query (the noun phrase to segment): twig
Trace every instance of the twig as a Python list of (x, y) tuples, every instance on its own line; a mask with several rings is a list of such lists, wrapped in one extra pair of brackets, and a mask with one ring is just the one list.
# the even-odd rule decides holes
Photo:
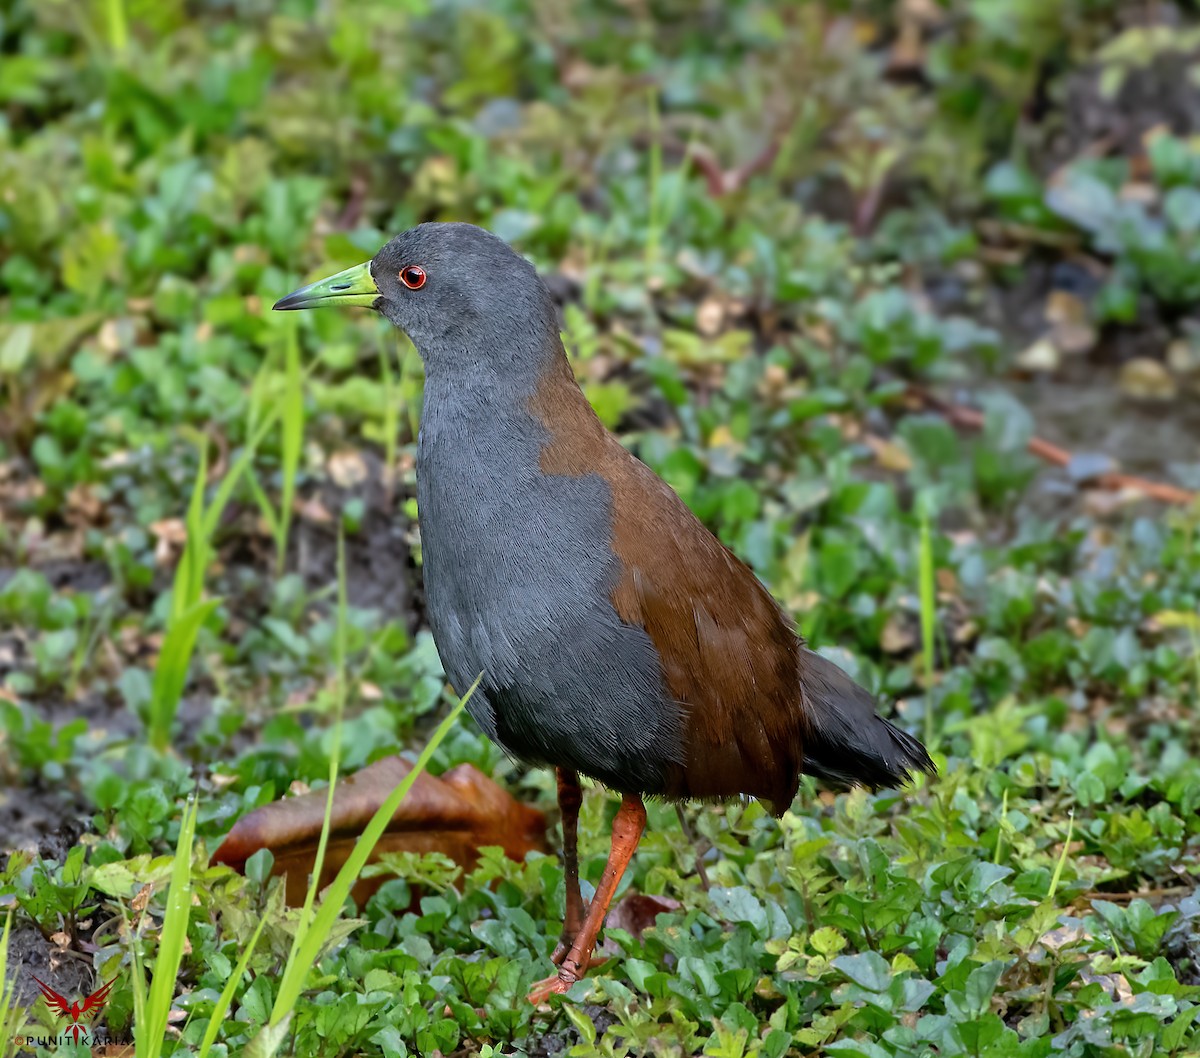
[(723, 169), (714, 152), (704, 145), (692, 144), (686, 148), (686, 153), (705, 178), (709, 193), (714, 197), (720, 197), (738, 191), (754, 176), (770, 167), (778, 155), (791, 122), (789, 116), (788, 120), (780, 122), (772, 134), (765, 148), (748, 161), (729, 170)]
[[(706, 145), (692, 141), (686, 142), (670, 134), (664, 135), (661, 141), (663, 148), (681, 154), (685, 162), (690, 161), (705, 179), (708, 192), (712, 197), (720, 197), (737, 192), (754, 176), (770, 168), (778, 156), (795, 121), (797, 110), (795, 103), (790, 103), (772, 124), (767, 143), (760, 152), (741, 164), (726, 170), (714, 151)], [(636, 144), (646, 142), (645, 137), (635, 137)]]
[[(1171, 484), (1151, 481), (1137, 476), (1114, 471), (1100, 472), (1089, 480), (1100, 488), (1113, 491), (1128, 489), (1138, 491), (1147, 497), (1164, 503), (1186, 506), (1194, 502), (1198, 495), (1194, 492)], [(921, 405), (940, 414), (952, 424), (963, 429), (978, 431), (984, 428), (984, 414), (977, 409), (944, 401), (920, 387), (908, 385), (907, 395)], [(1035, 436), (1028, 441), (1028, 452), (1052, 465), (1067, 467), (1074, 457), (1069, 451), (1042, 438)]]
[(1150, 900), (1167, 898), (1186, 895), (1195, 891), (1198, 886), (1174, 886), (1157, 888), (1136, 892), (1109, 893), (1097, 890), (1091, 890), (1081, 895), (1080, 900), (1102, 900), (1114, 902), (1130, 902), (1136, 899)]

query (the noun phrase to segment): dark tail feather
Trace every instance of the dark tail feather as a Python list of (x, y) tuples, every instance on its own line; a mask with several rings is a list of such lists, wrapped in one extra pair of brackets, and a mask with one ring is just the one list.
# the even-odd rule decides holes
[(804, 771), (836, 786), (865, 786), (873, 789), (902, 785), (915, 772), (935, 773), (936, 769), (923, 744), (876, 714), (876, 704), (872, 696), (832, 662), (807, 649), (803, 653), (802, 681), (806, 707), (807, 730), (804, 742)]

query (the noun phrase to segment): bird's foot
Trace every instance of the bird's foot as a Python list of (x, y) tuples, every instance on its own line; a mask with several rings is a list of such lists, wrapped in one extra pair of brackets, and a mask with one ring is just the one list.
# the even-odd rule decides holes
[(547, 1001), (551, 995), (563, 995), (579, 979), (576, 975), (560, 969), (559, 973), (535, 983), (528, 995), (528, 1001), (535, 1006)]
[(605, 957), (589, 956), (585, 966), (581, 968), (578, 963), (569, 959), (570, 945), (564, 948), (561, 942), (550, 959), (560, 967), (557, 974), (536, 983), (528, 994), (529, 1001), (535, 1005), (546, 1001), (550, 995), (564, 993), (585, 975), (586, 971), (599, 967), (609, 960)]

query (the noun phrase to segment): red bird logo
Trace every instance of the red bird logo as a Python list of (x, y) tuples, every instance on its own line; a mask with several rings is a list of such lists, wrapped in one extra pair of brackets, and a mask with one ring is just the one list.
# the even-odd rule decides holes
[(116, 980), (116, 977), (80, 1001), (69, 1002), (66, 998), (34, 976), (33, 977), (48, 1007), (59, 1016), (70, 1018), (72, 1025), (65, 1031), (73, 1036), (74, 1043), (78, 1046), (80, 1034), (87, 1034), (87, 1029), (78, 1023), (84, 1015), (91, 1013), (93, 1018), (99, 1015)]

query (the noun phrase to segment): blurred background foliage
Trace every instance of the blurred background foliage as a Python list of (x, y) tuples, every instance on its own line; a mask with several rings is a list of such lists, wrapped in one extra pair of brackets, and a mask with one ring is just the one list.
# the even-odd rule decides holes
[[(805, 795), (779, 830), (752, 807), (696, 813), (718, 885), (706, 895), (676, 861), (690, 855), (668, 811), (659, 812), (631, 884), (685, 906), (634, 938), (585, 1013), (545, 1020), (514, 1001), (546, 967), (529, 952), (561, 910), (555, 861), (490, 865), (413, 913), (403, 887), (358, 912), (367, 924), (330, 961), (322, 990), (302, 999), (296, 1053), (524, 1052), (893, 1055), (1196, 1054), (1200, 774), (1195, 712), (1200, 659), (1198, 510), (1096, 485), (1115, 462), (1150, 478), (1200, 488), (1200, 24), (1193, 4), (1132, 0), (498, 0), (229, 0), (10, 0), (0, 7), (0, 527), (0, 819), (22, 849), (0, 876), (0, 896), (15, 912), (14, 959), (36, 972), (63, 944), (105, 979), (130, 956), (72, 909), (131, 897), (119, 884), (174, 847), (184, 792), (201, 790), (198, 836), (212, 845), (240, 813), (329, 772), (336, 534), (346, 533), (350, 675), (341, 767), (348, 770), (419, 743), (443, 708), (442, 674), (423, 623), (413, 470), (422, 370), (412, 347), (367, 313), (272, 317), (269, 305), (301, 282), (370, 257), (391, 234), (426, 219), (487, 225), (537, 262), (559, 301), (575, 371), (598, 412), (762, 576), (812, 639), (934, 739), (944, 778), (912, 799)], [(193, 1047), (237, 956), (237, 917), (268, 906), (259, 887), (213, 870), (197, 883), (211, 918), (192, 927), (177, 1003), (193, 1015), (178, 1044)], [(436, 756), (436, 768), (468, 760), (549, 805), (547, 775), (514, 767), (466, 721)], [(220, 1046), (239, 1054), (269, 1011), (279, 946), (258, 956)], [(960, 434), (927, 395), (980, 406), (982, 430)], [(593, 877), (604, 857), (603, 800), (585, 817), (585, 859)], [(1071, 450), (1067, 466), (1047, 469), (1026, 451), (1035, 433)], [(133, 1000), (119, 987), (108, 1016), (119, 1031)]]

